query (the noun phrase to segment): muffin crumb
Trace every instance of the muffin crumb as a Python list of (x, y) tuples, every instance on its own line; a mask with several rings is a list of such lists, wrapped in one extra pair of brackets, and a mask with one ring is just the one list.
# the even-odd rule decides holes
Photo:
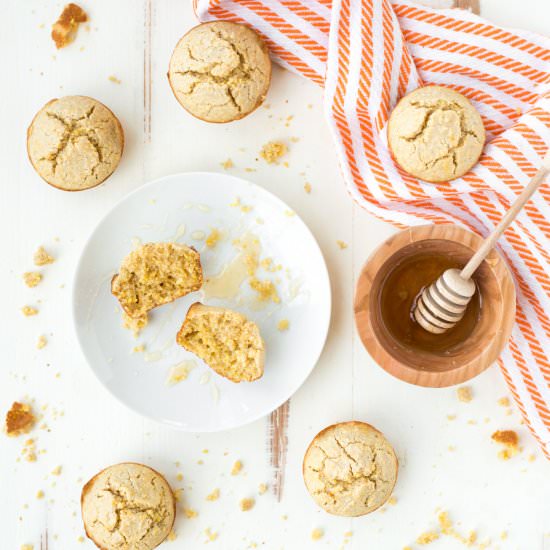
[(44, 498), (45, 495), (43, 490), (38, 490), (36, 494), (36, 498), (39, 500)]
[(62, 472), (62, 467), (63, 466), (59, 465), (58, 466), (54, 468), (51, 472), (52, 475), (56, 476), (60, 476)]
[(45, 250), (43, 246), (40, 246), (34, 254), (33, 259), (35, 266), (42, 266), (54, 263), (55, 259)]
[(215, 488), (211, 493), (206, 496), (206, 500), (209, 501), (215, 501), (219, 499), (220, 495), (220, 490), (219, 488)]
[(341, 240), (337, 240), (336, 242), (338, 246), (341, 250), (347, 249), (348, 247), (347, 243)]
[(36, 287), (41, 281), (42, 279), (42, 275), (38, 272), (25, 272), (23, 275), (23, 279), (27, 287), (32, 288)]
[(25, 305), (25, 306), (21, 308), (21, 310), (24, 316), (28, 317), (37, 315), (39, 311), (38, 310), (38, 309), (31, 306)]
[(212, 528), (206, 528), (204, 532), (208, 540), (208, 541), (212, 542), (216, 540), (218, 537), (218, 532), (215, 532), (210, 529)]
[(304, 189), (307, 194), (310, 194), (312, 190), (312, 187), (310, 183), (306, 182), (304, 185)]
[(208, 248), (215, 248), (215, 247), (221, 238), (222, 236), (219, 230), (215, 228), (213, 228), (207, 237), (205, 242)]
[(320, 528), (316, 528), (312, 530), (311, 534), (311, 538), (313, 541), (317, 541), (324, 537), (324, 530)]
[(242, 469), (243, 465), (241, 461), (240, 460), (236, 460), (232, 467), (231, 474), (233, 476), (234, 476), (240, 473)]
[(466, 386), (462, 386), (462, 387), (457, 388), (457, 396), (459, 401), (466, 403), (472, 401), (472, 395), (470, 387)]
[(508, 460), (517, 454), (518, 454), (519, 450), (518, 443), (519, 445), (519, 440), (518, 436), (516, 432), (512, 430), (498, 430), (492, 434), (491, 439), (497, 443), (502, 445), (505, 447), (498, 453), (498, 457), (502, 460)]
[(426, 545), (430, 544), (439, 538), (439, 534), (437, 532), (433, 531), (428, 531), (418, 536), (416, 540), (417, 544), (422, 545)]
[(258, 487), (258, 492), (261, 496), (262, 495), (266, 493), (268, 489), (268, 485), (265, 483), (261, 483)]
[(277, 325), (277, 329), (282, 332), (283, 331), (285, 331), (289, 329), (290, 323), (288, 319), (283, 319), (279, 321)]
[(505, 407), (509, 407), (510, 405), (510, 401), (508, 397), (503, 397), (499, 399), (498, 400), (497, 402), (499, 406)]
[(6, 415), (5, 426), (6, 432), (8, 436), (15, 437), (28, 432), (32, 429), (36, 422), (36, 418), (30, 405), (18, 402), (14, 402), (11, 408)]
[(228, 170), (234, 167), (234, 164), (231, 158), (229, 158), (224, 161), (225, 162), (220, 163), (224, 170)]
[(116, 84), (121, 84), (121, 80), (116, 77), (117, 76), (111, 75), (108, 78), (109, 81)]
[(80, 23), (88, 21), (87, 13), (79, 6), (73, 3), (69, 3), (64, 8), (58, 19), (52, 26), (51, 38), (55, 43), (57, 49), (63, 48), (74, 41)]
[(183, 510), (185, 515), (188, 519), (192, 519), (197, 517), (198, 516), (198, 512), (194, 509), (190, 508), (184, 508)]
[(254, 506), (256, 501), (252, 498), (242, 498), (239, 504), (241, 511), (247, 511), (251, 510)]
[(260, 152), (260, 156), (269, 164), (278, 164), (278, 160), (285, 155), (289, 151), (285, 143), (278, 141), (273, 141), (265, 144)]

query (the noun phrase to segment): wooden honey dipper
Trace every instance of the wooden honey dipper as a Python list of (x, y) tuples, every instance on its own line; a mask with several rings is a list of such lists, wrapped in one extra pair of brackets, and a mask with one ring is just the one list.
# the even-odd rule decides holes
[(543, 160), (542, 165), (522, 192), (517, 198), (507, 213), (462, 270), (456, 269), (448, 269), (432, 284), (424, 289), (417, 301), (414, 310), (414, 319), (426, 330), (435, 334), (441, 334), (453, 327), (463, 316), (469, 302), (475, 293), (477, 287), (471, 277), (493, 248), (496, 242), (536, 191), (550, 170), (550, 149)]

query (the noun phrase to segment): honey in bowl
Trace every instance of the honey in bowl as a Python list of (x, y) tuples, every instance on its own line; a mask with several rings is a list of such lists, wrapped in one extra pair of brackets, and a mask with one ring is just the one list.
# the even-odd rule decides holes
[(471, 335), (479, 319), (481, 306), (480, 294), (478, 289), (469, 303), (461, 320), (449, 330), (441, 334), (434, 334), (425, 330), (415, 320), (413, 314), (417, 300), (424, 289), (438, 279), (446, 269), (455, 268), (461, 269), (463, 265), (456, 259), (449, 256), (430, 253), (421, 253), (405, 258), (396, 264), (388, 273), (383, 281), (379, 304), (381, 318), (387, 330), (396, 342), (408, 349), (438, 354), (449, 354)]

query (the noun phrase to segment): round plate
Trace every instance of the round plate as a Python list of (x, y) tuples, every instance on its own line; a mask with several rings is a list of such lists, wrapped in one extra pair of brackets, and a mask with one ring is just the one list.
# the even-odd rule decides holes
[[(331, 304), (329, 276), (319, 246), (305, 224), (283, 202), (260, 187), (241, 179), (218, 173), (187, 173), (166, 177), (147, 184), (125, 198), (104, 217), (86, 243), (76, 270), (73, 291), (73, 314), (77, 336), (85, 357), (98, 378), (112, 394), (129, 407), (143, 415), (186, 431), (207, 432), (229, 429), (251, 422), (271, 412), (287, 400), (303, 383), (317, 362), (324, 345), (330, 320)], [(200, 252), (205, 278), (218, 276), (238, 253), (234, 240), (255, 237), (260, 241), (260, 260), (271, 259), (272, 263), (263, 262), (257, 272), (258, 279), (273, 281), (281, 302), (261, 301), (246, 281), (241, 285), (237, 296), (223, 299), (205, 297), (201, 290), (151, 311), (149, 324), (136, 339), (122, 324), (122, 310), (110, 290), (111, 279), (125, 256), (139, 243), (172, 241), (193, 246)], [(233, 383), (219, 376), (200, 360), (175, 343), (175, 337), (191, 304), (197, 301), (231, 308), (241, 312), (259, 325), (266, 347), (265, 371), (262, 378), (252, 383)], [(195, 366), (185, 379), (173, 385), (168, 382), (172, 366), (190, 362)], [(208, 247), (207, 238), (215, 228), (223, 236), (213, 247)], [(281, 331), (278, 323), (288, 319), (289, 329)]]

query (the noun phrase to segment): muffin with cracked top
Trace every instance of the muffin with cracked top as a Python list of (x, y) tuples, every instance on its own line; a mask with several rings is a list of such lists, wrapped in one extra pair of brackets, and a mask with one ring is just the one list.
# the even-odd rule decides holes
[(315, 502), (327, 512), (336, 515), (354, 517), (370, 513), (382, 506), (390, 497), (397, 479), (398, 463), (394, 450), (383, 434), (367, 423), (356, 421), (350, 421), (329, 426), (317, 434), (306, 451), (303, 462), (303, 476), (307, 489)]
[(389, 148), (396, 163), (406, 172), (420, 179), (433, 183), (444, 182), (463, 176), (476, 164), (482, 152), (485, 141), (485, 131), (481, 117), (467, 98), (454, 90), (440, 86), (425, 86), (415, 90), (401, 99), (391, 114), (387, 131)]
[(84, 96), (67, 96), (47, 102), (35, 116), (27, 131), (27, 149), (29, 158), (35, 170), (46, 182), (55, 187), (67, 191), (80, 191), (97, 186), (110, 176), (118, 166), (124, 147), (124, 136), (122, 126), (113, 112), (100, 102), (92, 98)]
[(257, 108), (264, 100), (269, 87), (271, 76), (271, 63), (267, 47), (261, 37), (253, 30), (245, 25), (224, 21), (213, 21), (196, 26), (180, 39), (171, 57), (168, 74), (169, 83), (178, 102), (192, 115), (207, 122), (223, 123), (241, 119)]
[(169, 485), (162, 475), (148, 466), (135, 463), (121, 463), (102, 470), (83, 486), (81, 498), (82, 517), (87, 536), (102, 550), (152, 550), (162, 543), (171, 532), (175, 518), (175, 498)]

